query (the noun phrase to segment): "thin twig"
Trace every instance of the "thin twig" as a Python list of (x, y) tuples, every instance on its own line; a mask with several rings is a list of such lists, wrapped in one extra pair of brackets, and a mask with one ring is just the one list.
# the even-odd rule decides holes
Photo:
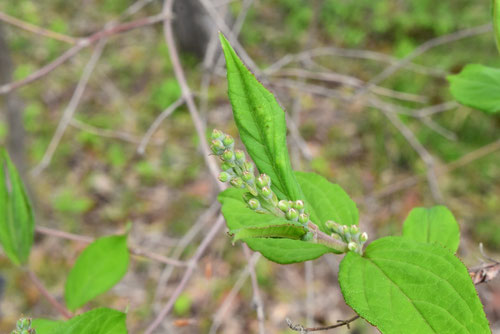
[(255, 266), (250, 263), (252, 258), (250, 250), (246, 244), (242, 244), (242, 248), (248, 263), (248, 268), (250, 275), (253, 293), (253, 301), (255, 305), (259, 327), (259, 334), (265, 334), (265, 320), (264, 309), (259, 287), (258, 285), (257, 276), (255, 270)]
[(361, 317), (357, 315), (349, 319), (345, 320), (337, 320), (338, 324), (322, 327), (304, 327), (303, 325), (297, 324), (293, 324), (293, 322), (288, 318), (286, 318), (286, 321), (289, 328), (302, 334), (304, 334), (316, 331), (323, 331), (340, 327), (345, 326), (347, 326), (347, 328), (350, 328), (350, 323)]
[(139, 145), (136, 151), (141, 155), (145, 153), (146, 146), (147, 146), (151, 138), (154, 133), (158, 128), (163, 121), (179, 107), (186, 101), (181, 97), (168, 107), (156, 118), (147, 131), (141, 140)]
[(226, 296), (223, 302), (214, 314), (213, 318), (213, 322), (209, 330), (209, 334), (215, 334), (217, 330), (223, 322), (224, 318), (232, 304), (237, 295), (250, 275), (250, 266), (254, 266), (260, 258), (261, 254), (257, 252), (253, 253), (244, 270), (240, 274), (238, 278), (230, 291)]
[[(135, 144), (140, 144), (141, 140), (140, 138), (132, 134), (126, 132), (100, 128), (91, 125), (83, 122), (74, 118), (70, 120), (70, 125), (75, 128), (95, 135), (103, 137), (116, 139)], [(159, 142), (154, 142), (154, 144), (159, 144)]]
[(111, 28), (107, 28), (95, 33), (89, 37), (82, 39), (73, 47), (69, 49), (53, 61), (39, 69), (25, 78), (11, 83), (0, 86), (0, 95), (9, 93), (11, 91), (19, 88), (25, 85), (35, 81), (50, 73), (76, 55), (83, 49), (95, 43), (101, 39), (142, 27), (158, 23), (164, 20), (165, 16), (163, 14), (159, 15), (156, 15), (117, 25)]
[(69, 319), (74, 316), (73, 315), (65, 306), (58, 301), (51, 295), (37, 276), (33, 271), (29, 270), (27, 270), (28, 276), (29, 276), (31, 280), (39, 291), (48, 301), (61, 315), (67, 319)]
[(79, 39), (56, 32), (42, 28), (24, 21), (11, 16), (3, 12), (0, 12), (0, 20), (35, 34), (43, 36), (70, 44), (76, 44)]
[(159, 327), (163, 320), (171, 311), (176, 300), (184, 290), (188, 282), (191, 278), (194, 272), (195, 266), (219, 231), (224, 225), (224, 218), (221, 215), (212, 226), (201, 243), (198, 247), (196, 252), (189, 261), (189, 265), (178, 285), (162, 309), (150, 324), (145, 331), (144, 334), (151, 334)]
[(38, 176), (50, 163), (58, 145), (64, 134), (79, 104), (91, 75), (94, 70), (107, 42), (107, 39), (102, 39), (96, 47), (90, 59), (86, 65), (69, 103), (64, 111), (60, 121), (47, 149), (38, 165), (34, 167), (31, 172), (34, 177)]
[(389, 66), (380, 73), (371, 79), (366, 85), (361, 88), (353, 95), (352, 100), (357, 99), (375, 85), (377, 85), (395, 73), (400, 69), (411, 62), (412, 60), (433, 48), (446, 44), (448, 44), (462, 39), (474, 36), (488, 32), (492, 30), (492, 25), (490, 23), (479, 26), (465, 29), (431, 39), (417, 47), (417, 48), (408, 55), (402, 59), (400, 61)]
[[(95, 239), (85, 236), (70, 233), (62, 231), (40, 226), (36, 226), (35, 230), (38, 233), (55, 237), (70, 240), (81, 242), (88, 244), (93, 242)], [(175, 259), (169, 258), (161, 255), (141, 249), (129, 247), (130, 253), (136, 256), (144, 257), (166, 264), (179, 267), (185, 267), (189, 265), (185, 262)]]

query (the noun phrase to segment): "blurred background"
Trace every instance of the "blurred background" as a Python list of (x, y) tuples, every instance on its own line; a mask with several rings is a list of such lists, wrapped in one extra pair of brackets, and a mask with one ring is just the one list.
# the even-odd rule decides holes
[[(275, 94), (288, 115), (289, 147), (295, 169), (315, 172), (342, 186), (359, 205), (361, 230), (367, 230), (371, 239), (401, 233), (402, 223), (413, 206), (448, 205), (462, 228), (459, 254), (469, 269), (486, 261), (478, 250), (482, 241), (487, 255), (500, 260), (500, 117), (457, 105), (450, 96), (446, 75), (458, 73), (468, 62), (500, 67), (500, 61), (489, 22), (491, 17), (490, 1), (370, 0), (175, 0), (173, 7), (173, 27), (182, 67), (197, 107), (198, 122), (209, 132), (215, 127), (238, 137), (227, 95), (224, 63), (216, 36), (219, 30), (239, 40), (236, 50), (260, 80)], [(36, 211), (37, 226), (92, 238), (120, 232), (131, 222), (130, 245), (165, 256), (189, 260), (218, 216), (217, 185), (207, 167), (191, 112), (185, 105), (158, 15), (162, 13), (164, 2), (157, 0), (41, 0), (1, 0), (0, 5), (0, 86), (0, 145), (6, 145), (23, 175)], [(222, 229), (197, 263), (196, 271), (157, 333), (258, 333), (258, 324), (247, 260), (239, 244), (234, 245)], [(283, 266), (253, 256), (267, 333), (290, 333), (284, 318), (306, 325), (328, 325), (355, 315), (342, 300), (337, 281), (339, 256), (330, 255), (309, 263)], [(143, 258), (134, 258), (126, 276), (117, 286), (86, 307), (105, 306), (128, 311), (129, 333), (142, 333), (178, 285), (186, 268), (175, 268)], [(9, 333), (20, 314), (58, 320), (58, 315), (23, 273), (2, 256), (0, 260), (1, 287), (0, 332)], [(39, 229), (29, 264), (57, 299), (62, 297), (66, 275), (86, 242), (64, 239)], [(498, 280), (476, 286), (494, 333), (500, 333), (500, 285)], [(331, 331), (339, 333), (377, 333), (369, 324), (359, 319), (350, 326)], [(82, 39), (91, 36), (89, 46), (81, 46)], [(21, 81), (19, 87), (4, 85)]]

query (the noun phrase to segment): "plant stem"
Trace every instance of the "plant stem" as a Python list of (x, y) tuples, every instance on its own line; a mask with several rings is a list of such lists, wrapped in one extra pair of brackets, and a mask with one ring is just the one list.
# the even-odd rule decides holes
[(321, 231), (317, 225), (310, 221), (307, 223), (307, 227), (313, 232), (314, 236), (315, 242), (319, 244), (322, 244), (328, 247), (336, 250), (342, 253), (346, 253), (348, 250), (347, 244), (340, 240), (333, 238), (327, 234)]

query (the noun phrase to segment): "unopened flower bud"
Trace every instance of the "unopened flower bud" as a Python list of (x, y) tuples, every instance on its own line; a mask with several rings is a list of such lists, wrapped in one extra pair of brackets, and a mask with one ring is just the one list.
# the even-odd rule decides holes
[(224, 133), (221, 131), (217, 129), (213, 129), (212, 133), (211, 134), (211, 139), (215, 140), (216, 139), (222, 139), (224, 137)]
[(236, 177), (234, 178), (230, 181), (233, 186), (237, 188), (242, 188), (244, 187), (244, 183), (242, 179), (240, 177)]
[(286, 213), (286, 217), (288, 220), (297, 221), (299, 213), (294, 208), (290, 208)]
[(339, 229), (340, 225), (337, 223), (333, 221), (330, 220), (325, 223), (325, 224), (327, 228), (331, 229), (334, 233), (338, 233), (340, 232)]
[(337, 233), (333, 233), (332, 232), (331, 237), (338, 240), (343, 241), (342, 237), (338, 234)]
[(271, 180), (269, 176), (265, 174), (261, 174), (257, 179), (257, 185), (262, 188), (263, 187), (270, 187), (271, 183)]
[(299, 211), (303, 210), (304, 208), (304, 202), (302, 200), (298, 200), (293, 203), (292, 207)]
[(228, 171), (232, 169), (232, 165), (230, 163), (224, 162), (221, 165), (221, 169), (224, 171)]
[(359, 231), (359, 227), (356, 225), (351, 225), (350, 228), (350, 233), (354, 235), (358, 233)]
[(220, 140), (216, 139), (215, 139), (211, 141), (211, 149), (214, 154), (219, 155), (221, 151), (223, 151), (225, 148), (223, 144)]
[(358, 247), (358, 245), (354, 242), (349, 242), (348, 245), (348, 249), (351, 251), (356, 251)]
[(230, 149), (234, 147), (234, 138), (232, 136), (228, 135), (226, 135), (222, 141), (222, 142), (226, 148)]
[(287, 212), (290, 207), (290, 206), (287, 200), (280, 200), (278, 203), (278, 207), (281, 211), (286, 212)]
[(268, 187), (263, 187), (262, 189), (261, 187), (261, 192), (264, 197), (268, 199), (270, 199), (271, 198), (273, 194), (272, 190)]
[(300, 213), (302, 214), (299, 214), (298, 221), (303, 224), (306, 224), (309, 220), (309, 215), (304, 213)]
[(231, 177), (229, 174), (230, 173), (225, 172), (221, 172), (218, 177), (219, 181), (223, 182), (227, 182), (230, 181)]
[(359, 239), (361, 243), (363, 243), (367, 241), (368, 237), (367, 233), (365, 232), (364, 232), (360, 235)]
[(243, 181), (247, 182), (247, 183), (251, 182), (255, 178), (253, 174), (247, 171), (245, 171), (242, 173), (242, 177)]
[(248, 199), (248, 203), (247, 201), (249, 208), (252, 208), (250, 209), (254, 210), (260, 209), (261, 206), (259, 201), (257, 199), (253, 198), (249, 200)]
[(245, 162), (246, 159), (245, 154), (242, 150), (235, 150), (235, 158), (237, 163), (241, 165)]
[(234, 152), (230, 150), (225, 150), (222, 155), (222, 159), (227, 162), (233, 162), (234, 160)]
[(252, 173), (253, 173), (254, 169), (254, 167), (253, 163), (247, 161), (243, 163), (243, 169)]

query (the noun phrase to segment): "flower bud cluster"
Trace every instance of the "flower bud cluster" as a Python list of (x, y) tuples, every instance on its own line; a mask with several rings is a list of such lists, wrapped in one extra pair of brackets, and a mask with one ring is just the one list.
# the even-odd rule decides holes
[(303, 224), (307, 224), (309, 220), (309, 215), (304, 212), (304, 203), (302, 200), (292, 201), (286, 200), (282, 200), (278, 202), (277, 206), (285, 215), (288, 220), (295, 221), (299, 222)]
[(368, 240), (368, 236), (366, 232), (360, 233), (358, 225), (341, 225), (332, 221), (327, 221), (325, 225), (332, 231), (331, 237), (344, 241), (348, 245), (348, 249), (357, 253), (362, 254), (363, 245)]
[(33, 328), (31, 328), (32, 322), (33, 321), (29, 318), (23, 318), (19, 320), (18, 320), (16, 324), (16, 329), (10, 334), (36, 334), (36, 330)]

